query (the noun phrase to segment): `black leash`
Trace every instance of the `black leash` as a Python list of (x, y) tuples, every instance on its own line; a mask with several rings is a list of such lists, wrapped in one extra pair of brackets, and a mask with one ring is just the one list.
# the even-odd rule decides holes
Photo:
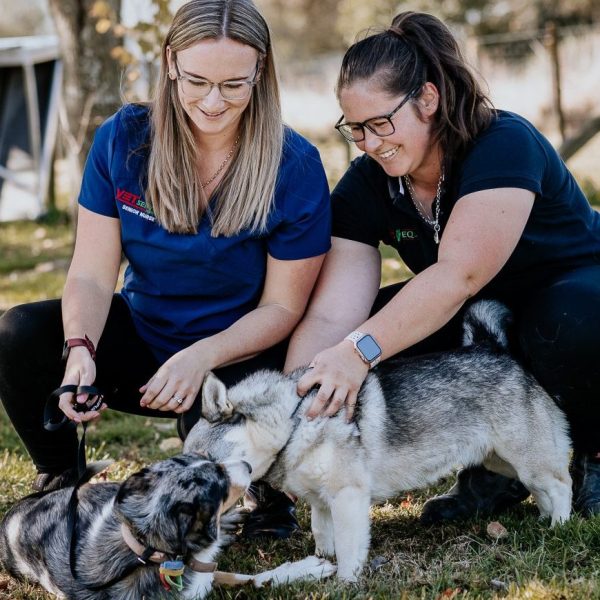
[[(84, 403), (75, 402), (74, 409), (78, 412), (94, 411), (99, 409), (103, 402), (103, 395), (97, 387), (90, 386), (65, 385), (53, 391), (47, 399), (44, 409), (44, 428), (48, 431), (56, 431), (64, 427), (76, 428), (78, 424), (69, 420), (63, 412), (59, 409), (58, 404), (61, 395), (65, 393), (73, 393), (75, 397), (79, 394), (89, 394), (89, 399)], [(78, 492), (81, 486), (88, 482), (95, 473), (91, 471), (88, 472), (85, 453), (85, 441), (87, 426), (87, 422), (83, 422), (83, 432), (78, 444), (77, 466), (78, 474), (78, 479), (74, 487), (69, 500), (67, 514), (67, 529), (70, 534), (69, 565), (73, 578), (77, 581), (76, 566), (76, 558), (75, 553), (78, 529), (77, 524)]]
[[(48, 431), (56, 431), (64, 427), (76, 428), (77, 424), (67, 418), (58, 405), (61, 395), (65, 393), (80, 394), (89, 394), (88, 402), (74, 404), (74, 408), (77, 412), (96, 411), (103, 405), (103, 394), (94, 386), (79, 386), (70, 384), (59, 387), (49, 395), (44, 408), (44, 428)], [(88, 482), (96, 473), (92, 470), (88, 470), (85, 453), (86, 444), (85, 439), (87, 427), (87, 422), (82, 422), (83, 433), (78, 443), (77, 463), (78, 479), (70, 496), (67, 511), (67, 529), (70, 538), (69, 557), (69, 565), (71, 574), (75, 581), (80, 581), (76, 569), (76, 547), (78, 535), (78, 493), (81, 486)], [(83, 584), (86, 589), (97, 591), (108, 588), (128, 576), (141, 566), (146, 565), (149, 559), (156, 551), (153, 547), (146, 547), (142, 555), (140, 556), (119, 574), (107, 582), (99, 584)]]

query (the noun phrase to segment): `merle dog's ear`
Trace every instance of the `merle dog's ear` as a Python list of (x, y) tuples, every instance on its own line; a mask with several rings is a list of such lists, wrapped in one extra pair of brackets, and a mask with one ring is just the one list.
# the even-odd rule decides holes
[(218, 536), (219, 506), (211, 503), (204, 502), (194, 509), (187, 507), (190, 510), (180, 507), (175, 516), (177, 526), (178, 538), (178, 542), (181, 547), (191, 546), (197, 549), (207, 545), (215, 541)]
[(199, 507), (196, 517), (197, 519), (197, 525), (201, 525), (200, 531), (202, 535), (207, 541), (212, 542), (216, 540), (218, 536), (218, 531), (219, 511), (218, 507), (208, 504)]
[(128, 477), (120, 486), (116, 498), (116, 503), (120, 504), (127, 500), (138, 500), (146, 501), (147, 495), (151, 489), (155, 481), (155, 476), (148, 468), (144, 468)]
[(218, 514), (214, 514), (213, 516), (205, 526), (204, 530), (205, 532), (206, 538), (212, 542), (218, 539), (218, 521), (219, 519)]
[(217, 422), (231, 417), (233, 411), (233, 407), (228, 398), (226, 387), (210, 370), (205, 377), (202, 389), (202, 414), (204, 418), (210, 422)]

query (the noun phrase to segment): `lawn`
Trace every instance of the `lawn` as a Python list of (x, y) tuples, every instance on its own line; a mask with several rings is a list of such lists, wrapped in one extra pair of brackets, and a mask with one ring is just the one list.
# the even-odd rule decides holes
[[(507, 532), (499, 538), (488, 532), (489, 520), (475, 519), (461, 524), (432, 528), (420, 527), (417, 518), (425, 499), (449, 486), (449, 480), (435, 488), (412, 493), (372, 508), (373, 534), (369, 565), (358, 584), (345, 587), (334, 580), (259, 591), (218, 590), (210, 598), (305, 598), (313, 600), (362, 598), (449, 599), (498, 598), (523, 599), (600, 599), (600, 518), (585, 521), (576, 516), (566, 525), (552, 529), (538, 519), (536, 507), (530, 499), (499, 520)], [(17, 303), (59, 295), (72, 247), (72, 227), (59, 221), (51, 223), (0, 223), (0, 311)], [(108, 473), (108, 478), (118, 480), (149, 462), (174, 454), (177, 442), (174, 424), (168, 421), (128, 416), (108, 411), (99, 423), (90, 428), (88, 438), (88, 460), (111, 458), (115, 460)], [(257, 572), (310, 554), (313, 548), (307, 506), (299, 502), (299, 515), (302, 531), (290, 540), (233, 544), (221, 557), (218, 569)], [(0, 408), (0, 468), (0, 516), (16, 500), (27, 493), (33, 476), (33, 469), (4, 412)], [(38, 588), (18, 583), (0, 571), (0, 600), (46, 600), (51, 597)], [(389, 282), (405, 275), (401, 263), (386, 253), (384, 263), (384, 280)]]

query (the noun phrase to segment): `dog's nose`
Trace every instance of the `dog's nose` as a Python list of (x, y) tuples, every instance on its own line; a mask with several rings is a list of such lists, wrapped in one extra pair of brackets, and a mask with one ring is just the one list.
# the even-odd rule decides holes
[(240, 461), (247, 467), (249, 473), (252, 473), (252, 468), (250, 464), (246, 461), (242, 461), (244, 460)]

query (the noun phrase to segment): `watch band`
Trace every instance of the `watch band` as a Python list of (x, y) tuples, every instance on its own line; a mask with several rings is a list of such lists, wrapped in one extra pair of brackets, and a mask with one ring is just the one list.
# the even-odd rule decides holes
[(84, 338), (72, 338), (66, 339), (63, 345), (62, 360), (65, 361), (67, 360), (70, 353), (71, 348), (79, 346), (83, 346), (87, 348), (91, 356), (94, 361), (96, 360), (96, 350), (94, 345), (87, 335), (84, 335)]
[(344, 338), (345, 339), (353, 342), (354, 343), (358, 342), (365, 334), (359, 331), (353, 331)]
[[(362, 332), (355, 330), (346, 336), (344, 339), (352, 342), (354, 347), (355, 351), (364, 363), (368, 365), (370, 369), (376, 366), (380, 362), (381, 358), (381, 350), (378, 345), (374, 338), (370, 334), (366, 334)], [(372, 341), (376, 344), (380, 351), (380, 354), (372, 360), (370, 360), (366, 357), (358, 346), (358, 342), (366, 336), (370, 337)]]

